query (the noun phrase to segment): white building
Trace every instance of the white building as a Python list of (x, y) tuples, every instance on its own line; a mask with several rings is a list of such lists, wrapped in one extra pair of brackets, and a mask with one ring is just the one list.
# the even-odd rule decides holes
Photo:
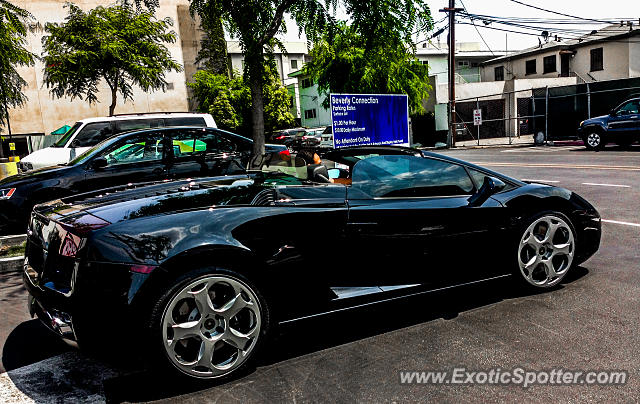
[(570, 77), (578, 77), (580, 82), (588, 82), (636, 77), (640, 77), (640, 29), (634, 28), (633, 22), (609, 26), (574, 40), (562, 41), (551, 41), (538, 46), (487, 61), (481, 64), (481, 73), (482, 81), (500, 81), (516, 79), (528, 79)]

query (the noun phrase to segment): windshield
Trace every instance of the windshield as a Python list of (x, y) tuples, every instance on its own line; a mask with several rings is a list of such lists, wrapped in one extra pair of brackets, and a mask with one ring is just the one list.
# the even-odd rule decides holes
[(54, 143), (51, 147), (56, 147), (61, 148), (65, 146), (69, 140), (76, 132), (82, 124), (81, 122), (76, 122), (59, 140)]
[(79, 155), (68, 163), (65, 165), (73, 166), (82, 164), (90, 160), (94, 156), (102, 151), (111, 144), (120, 138), (116, 137), (114, 138), (107, 139), (89, 149), (83, 153)]
[(302, 159), (297, 157), (293, 157), (286, 151), (281, 152), (276, 152), (268, 153), (264, 158), (261, 165), (261, 172), (265, 174), (271, 175), (290, 176), (302, 180), (306, 180), (308, 177), (307, 167), (306, 162)]

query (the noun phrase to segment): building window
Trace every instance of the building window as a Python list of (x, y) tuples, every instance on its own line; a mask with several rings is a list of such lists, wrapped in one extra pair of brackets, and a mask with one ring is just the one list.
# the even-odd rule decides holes
[(302, 80), (302, 88), (308, 88), (314, 85), (312, 78), (306, 78)]
[(590, 71), (596, 71), (603, 70), (603, 48), (602, 47), (600, 48), (591, 49), (590, 51)]
[(532, 60), (530, 60), (526, 61), (526, 75), (536, 74), (536, 60), (534, 59)]
[(469, 61), (467, 60), (462, 60), (458, 61), (458, 67), (461, 68), (468, 68), (469, 66)]
[(290, 62), (292, 71), (293, 70), (297, 70), (298, 68), (298, 60), (294, 59), (291, 59)]
[(309, 110), (305, 110), (305, 119), (312, 119), (316, 118), (316, 109), (311, 109)]
[(556, 66), (556, 55), (552, 55), (543, 58), (543, 74), (551, 73), (557, 71)]
[(428, 65), (428, 61), (426, 60), (422, 60), (419, 62), (423, 65), (429, 66)]
[(495, 81), (504, 81), (504, 68), (503, 66), (499, 66), (494, 69), (495, 75)]

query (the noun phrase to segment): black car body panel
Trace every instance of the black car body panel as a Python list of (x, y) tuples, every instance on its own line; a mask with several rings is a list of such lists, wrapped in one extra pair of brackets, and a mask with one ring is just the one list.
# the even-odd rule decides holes
[[(74, 331), (82, 320), (101, 308), (107, 308), (104, 316), (116, 315), (137, 319), (168, 279), (200, 266), (232, 268), (253, 279), (273, 305), (275, 318), (281, 323), (381, 300), (504, 276), (512, 272), (514, 235), (534, 215), (549, 210), (558, 211), (570, 218), (577, 234), (577, 262), (584, 261), (598, 250), (600, 239), (600, 216), (586, 200), (566, 189), (539, 184), (529, 184), (500, 175), (509, 185), (477, 206), (469, 205), (469, 194), (448, 196), (371, 198), (353, 186), (278, 179), (262, 173), (247, 174), (162, 183), (134, 189), (122, 189), (97, 195), (83, 195), (36, 206), (31, 218), (25, 267), (25, 283), (37, 307), (73, 320)], [(400, 148), (357, 148), (332, 152), (332, 160), (349, 162), (349, 155), (394, 154), (450, 162), (455, 169), (478, 170), (487, 175), (498, 174), (448, 157)], [(472, 194), (478, 192), (479, 184), (474, 180)], [(96, 295), (104, 302), (96, 308)], [(505, 251), (494, 251), (502, 245)]]

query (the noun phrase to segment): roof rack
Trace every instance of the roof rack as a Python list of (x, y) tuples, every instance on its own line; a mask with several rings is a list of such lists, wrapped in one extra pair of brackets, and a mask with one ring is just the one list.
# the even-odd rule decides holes
[(197, 112), (181, 111), (173, 111), (169, 112), (165, 111), (160, 111), (162, 112), (151, 112), (131, 113), (115, 114), (113, 115), (114, 117), (123, 116), (147, 115), (158, 114), (202, 114)]

